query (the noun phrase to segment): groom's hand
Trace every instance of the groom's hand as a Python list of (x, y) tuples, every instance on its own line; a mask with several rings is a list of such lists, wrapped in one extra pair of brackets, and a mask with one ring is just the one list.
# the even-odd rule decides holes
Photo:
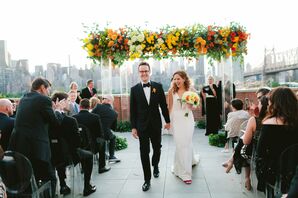
[(133, 128), (132, 131), (132, 136), (136, 139), (140, 138), (138, 136), (137, 129)]
[(164, 127), (164, 128), (169, 130), (170, 128), (170, 123), (166, 123)]

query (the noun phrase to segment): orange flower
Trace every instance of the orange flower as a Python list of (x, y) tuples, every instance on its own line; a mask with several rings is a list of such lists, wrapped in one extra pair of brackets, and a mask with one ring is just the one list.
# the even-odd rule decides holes
[(109, 41), (108, 46), (109, 47), (113, 46), (114, 45), (114, 41)]

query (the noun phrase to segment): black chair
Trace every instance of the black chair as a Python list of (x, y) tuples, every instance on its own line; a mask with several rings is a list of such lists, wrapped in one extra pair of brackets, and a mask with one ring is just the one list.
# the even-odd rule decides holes
[(278, 167), (275, 184), (274, 186), (268, 183), (266, 183), (266, 196), (267, 198), (271, 198), (275, 197), (280, 194), (284, 194), (287, 193), (290, 187), (291, 181), (296, 172), (296, 168), (298, 164), (298, 159), (297, 155), (298, 151), (298, 144), (295, 144), (288, 147), (284, 150), (282, 152), (279, 157), (278, 163)]
[(37, 185), (34, 175), (31, 163), (25, 156), (17, 152), (11, 151), (5, 151), (3, 159), (0, 160), (0, 175), (2, 180), (6, 187), (8, 197), (31, 197), (35, 198), (36, 197), (40, 198), (47, 197), (52, 197), (51, 190), (51, 182), (49, 181), (45, 183)]

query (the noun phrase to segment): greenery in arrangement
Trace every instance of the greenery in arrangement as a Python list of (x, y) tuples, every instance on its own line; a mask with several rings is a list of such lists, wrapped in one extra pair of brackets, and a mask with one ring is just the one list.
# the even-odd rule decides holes
[(209, 140), (209, 144), (213, 146), (221, 147), (225, 147), (224, 146), (226, 142), (226, 138), (225, 134), (221, 133), (217, 134), (211, 134), (208, 136)]
[(117, 125), (116, 132), (127, 132), (131, 131), (131, 125), (129, 121), (121, 121), (117, 122)]
[(205, 120), (200, 120), (196, 122), (196, 127), (200, 129), (205, 129), (206, 128), (206, 124)]
[(19, 98), (23, 95), (19, 94), (5, 93), (1, 93), (0, 91), (0, 98)]
[(133, 60), (137, 58), (145, 59), (152, 58), (159, 60), (162, 59), (178, 57), (197, 58), (202, 55), (206, 55), (210, 61), (220, 61), (231, 56), (235, 59), (239, 59), (243, 62), (243, 57), (247, 52), (247, 41), (249, 36), (244, 27), (237, 23), (231, 22), (229, 26), (222, 27), (216, 25), (204, 26), (200, 24), (195, 24), (191, 26), (181, 27), (167, 26), (154, 31), (143, 29), (136, 27), (127, 27), (116, 29), (111, 29), (107, 27), (101, 29), (98, 24), (93, 27), (86, 27), (86, 38), (82, 39), (83, 45), (83, 49), (87, 51), (89, 58), (96, 62), (106, 62), (111, 59), (112, 64), (120, 66), (127, 60)]
[(121, 138), (123, 137), (116, 136), (116, 141), (115, 150), (118, 151), (124, 149), (128, 147), (127, 139), (125, 138)]

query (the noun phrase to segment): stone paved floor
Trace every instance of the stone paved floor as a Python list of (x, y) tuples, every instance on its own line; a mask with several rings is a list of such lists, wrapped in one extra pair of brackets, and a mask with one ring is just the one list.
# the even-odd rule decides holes
[[(124, 150), (116, 152), (116, 156), (123, 161), (116, 164), (110, 164), (111, 171), (101, 174), (97, 174), (97, 165), (94, 166), (92, 177), (92, 181), (97, 187), (97, 191), (88, 197), (93, 198), (144, 198), (148, 197), (153, 198), (179, 198), (183, 197), (192, 198), (239, 198), (264, 197), (261, 193), (249, 192), (241, 185), (241, 181), (244, 175), (237, 175), (234, 169), (228, 174), (225, 173), (221, 163), (230, 157), (231, 153), (220, 153), (222, 149), (208, 145), (208, 137), (204, 136), (205, 131), (196, 129), (193, 140), (195, 150), (200, 156), (200, 161), (198, 165), (193, 168), (193, 182), (190, 186), (185, 184), (178, 178), (171, 173), (171, 167), (174, 156), (174, 145), (172, 135), (163, 135), (162, 146), (163, 144), (160, 165), (160, 177), (156, 179), (152, 177), (151, 185), (151, 189), (145, 193), (141, 189), (143, 182), (143, 177), (139, 153), (139, 149), (138, 140), (133, 139), (130, 133), (116, 133), (117, 135), (128, 138), (128, 148)], [(74, 171), (70, 171), (75, 178), (73, 183), (69, 181), (68, 184), (75, 191), (72, 195), (66, 197), (82, 197), (82, 192), (83, 178), (76, 167)]]

